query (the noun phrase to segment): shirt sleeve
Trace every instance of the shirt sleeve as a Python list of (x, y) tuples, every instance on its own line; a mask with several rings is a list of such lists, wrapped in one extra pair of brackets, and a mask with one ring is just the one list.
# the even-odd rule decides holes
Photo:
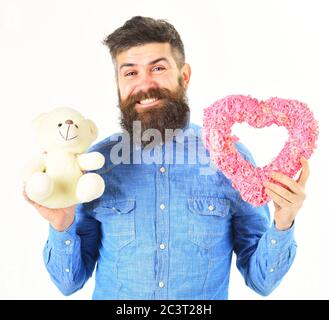
[[(234, 250), (237, 256), (237, 266), (244, 278), (247, 285), (258, 293), (265, 296), (270, 294), (279, 284), (284, 276), (290, 268), (295, 257), (297, 245), (294, 239), (294, 223), (288, 230), (282, 231), (276, 229), (275, 223), (271, 221), (268, 205), (260, 207), (255, 207), (239, 198), (233, 217), (234, 233)], [(255, 163), (250, 154), (247, 154), (247, 158), (251, 163)]]
[(52, 280), (61, 292), (65, 295), (69, 295), (82, 288), (85, 283), (91, 276), (93, 272), (98, 255), (99, 229), (99, 223), (91, 214), (91, 209), (89, 204), (79, 204), (76, 208), (74, 223), (69, 228), (62, 232), (57, 231), (49, 224), (49, 236), (43, 251), (44, 262)]

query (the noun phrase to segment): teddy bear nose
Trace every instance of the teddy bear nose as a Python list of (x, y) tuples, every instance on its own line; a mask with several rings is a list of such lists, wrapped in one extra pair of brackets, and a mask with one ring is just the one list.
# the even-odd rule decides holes
[(71, 120), (67, 120), (66, 119), (65, 124), (71, 124), (69, 125), (73, 124), (73, 121)]

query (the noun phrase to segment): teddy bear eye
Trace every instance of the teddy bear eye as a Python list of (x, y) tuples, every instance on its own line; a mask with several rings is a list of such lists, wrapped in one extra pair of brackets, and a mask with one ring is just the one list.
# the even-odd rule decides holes
[(61, 127), (62, 125), (62, 123), (60, 123), (59, 122), (58, 127)]
[(78, 128), (78, 127), (75, 123), (75, 127)]

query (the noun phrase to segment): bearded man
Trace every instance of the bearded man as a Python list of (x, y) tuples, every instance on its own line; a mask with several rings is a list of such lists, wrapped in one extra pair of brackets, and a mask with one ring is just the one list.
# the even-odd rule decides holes
[[(186, 94), (191, 74), (191, 67), (185, 61), (184, 45), (176, 29), (167, 21), (138, 16), (132, 18), (106, 38), (104, 42), (109, 48), (114, 64), (123, 132), (112, 136), (93, 146), (90, 151), (100, 151), (106, 159), (105, 166), (96, 172), (103, 177), (106, 187), (102, 197), (93, 201), (64, 209), (49, 209), (38, 205), (27, 199), (50, 224), (49, 237), (44, 249), (44, 261), (52, 280), (64, 295), (69, 295), (82, 288), (94, 271), (96, 264), (94, 299), (227, 299), (232, 253), (236, 254), (237, 266), (249, 287), (261, 295), (268, 295), (275, 289), (289, 269), (295, 257), (296, 245), (294, 238), (295, 218), (305, 199), (304, 189), (309, 171), (307, 161), (302, 160), (303, 169), (297, 181), (279, 174), (274, 177), (281, 185), (269, 184), (266, 190), (274, 202), (273, 222), (267, 205), (257, 208), (242, 200), (240, 196), (220, 170), (200, 170), (210, 168), (209, 155), (202, 142), (199, 127), (190, 123), (190, 114)], [(243, 157), (254, 163), (249, 151), (241, 144), (237, 142), (236, 147)], [(199, 156), (191, 160), (191, 154)]]

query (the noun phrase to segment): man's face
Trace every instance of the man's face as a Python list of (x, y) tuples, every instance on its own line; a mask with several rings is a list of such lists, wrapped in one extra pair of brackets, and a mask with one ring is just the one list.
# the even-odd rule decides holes
[(177, 66), (171, 50), (170, 44), (166, 43), (151, 43), (149, 44), (133, 47), (117, 55), (116, 60), (118, 93), (119, 95), (119, 103), (122, 114), (122, 119), (121, 123), (125, 129), (131, 133), (132, 125), (132, 121), (141, 120), (142, 131), (151, 128), (157, 129), (163, 133), (164, 129), (175, 129), (184, 127), (187, 121), (189, 110), (186, 100), (186, 91), (190, 77), (190, 67), (186, 63), (180, 70)]

